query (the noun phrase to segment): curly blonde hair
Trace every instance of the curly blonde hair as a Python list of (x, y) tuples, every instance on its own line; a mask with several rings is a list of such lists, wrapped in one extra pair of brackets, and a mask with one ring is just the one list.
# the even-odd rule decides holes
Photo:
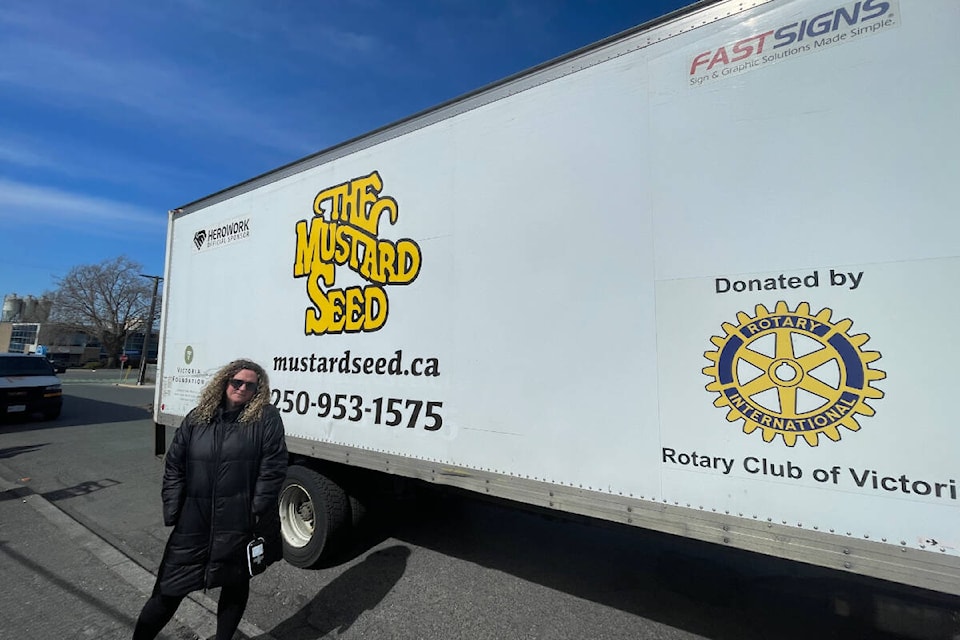
[(257, 390), (251, 399), (244, 407), (238, 419), (242, 423), (249, 423), (258, 420), (262, 417), (264, 408), (270, 403), (270, 388), (268, 374), (259, 364), (247, 359), (239, 359), (231, 362), (220, 369), (211, 379), (204, 388), (194, 412), (199, 422), (208, 424), (212, 422), (218, 408), (222, 404), (229, 381), (240, 371), (246, 369), (256, 373), (258, 380)]

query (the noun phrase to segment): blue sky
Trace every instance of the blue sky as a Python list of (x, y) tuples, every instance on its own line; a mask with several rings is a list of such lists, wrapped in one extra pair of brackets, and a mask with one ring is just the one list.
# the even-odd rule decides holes
[(686, 0), (160, 0), (152, 3), (129, 0), (35, 0), (0, 3), (0, 294), (37, 295), (56, 289), (56, 279), (73, 267), (125, 255), (143, 264), (145, 273), (162, 275), (167, 211), (561, 55), (689, 4)]

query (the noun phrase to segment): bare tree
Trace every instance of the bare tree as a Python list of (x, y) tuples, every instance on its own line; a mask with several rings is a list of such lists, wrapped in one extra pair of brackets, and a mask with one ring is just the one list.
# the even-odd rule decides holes
[(137, 331), (149, 331), (154, 319), (146, 320), (152, 295), (152, 284), (140, 276), (142, 265), (131, 260), (125, 255), (96, 264), (75, 266), (59, 281), (51, 314), (51, 319), (75, 329), (85, 331), (98, 338), (108, 357), (107, 367), (116, 367), (129, 333)]

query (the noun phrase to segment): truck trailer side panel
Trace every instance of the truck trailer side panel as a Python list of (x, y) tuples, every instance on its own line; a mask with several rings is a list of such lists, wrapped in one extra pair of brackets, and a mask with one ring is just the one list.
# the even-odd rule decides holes
[(951, 415), (952, 363), (960, 357), (951, 329), (960, 307), (952, 292), (960, 274), (960, 228), (953, 192), (957, 164), (960, 55), (952, 44), (960, 6), (948, 0), (783, 1), (709, 4), (631, 32), (171, 212), (156, 422), (178, 425), (213, 370), (242, 355), (266, 366), (294, 454), (425, 480), (960, 595), (960, 518), (955, 457), (960, 438)]

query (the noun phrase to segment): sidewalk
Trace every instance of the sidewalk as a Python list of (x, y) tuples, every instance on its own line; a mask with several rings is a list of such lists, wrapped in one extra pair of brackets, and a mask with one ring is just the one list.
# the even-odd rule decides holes
[[(128, 640), (140, 610), (153, 588), (154, 576), (29, 488), (9, 481), (11, 471), (0, 463), (0, 575), (4, 576), (0, 599), (0, 640), (48, 640), (55, 639)], [(190, 640), (213, 638), (216, 629), (215, 600), (199, 592), (184, 600), (175, 618), (159, 637), (164, 640)], [(243, 622), (239, 630), (244, 638), (270, 638), (253, 625)]]

